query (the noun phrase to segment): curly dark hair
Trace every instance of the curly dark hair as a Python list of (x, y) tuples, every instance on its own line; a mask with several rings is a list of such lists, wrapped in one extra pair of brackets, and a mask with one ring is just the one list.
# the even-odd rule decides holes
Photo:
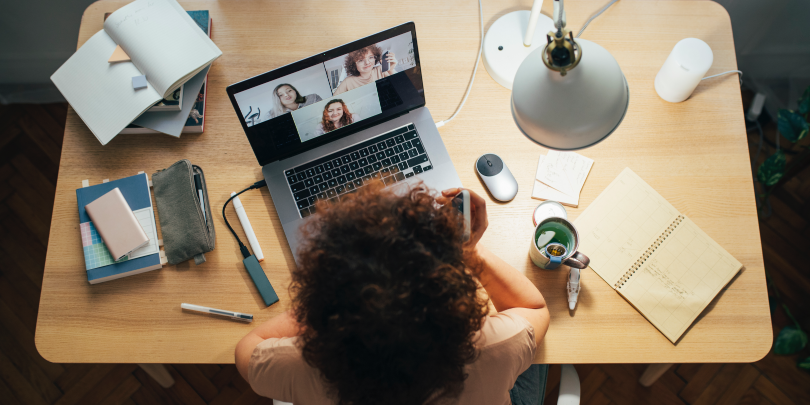
[(482, 268), (481, 259), (473, 251), (462, 249), (462, 218), (454, 207), (437, 205), (431, 191), (420, 184), (412, 188), (404, 196), (396, 195), (378, 181), (330, 206), (320, 202), (317, 216), (311, 218), (302, 230), (305, 242), (298, 252), (298, 265), (292, 276), (293, 311), (303, 330), (299, 343), (305, 361), (320, 372), (331, 393), (340, 405), (389, 404), (423, 404), (459, 397), (466, 378), (465, 365), (474, 361), (478, 353), (473, 338), (482, 325), (487, 312), (486, 299), (478, 293), (476, 279)]
[(373, 54), (375, 58), (375, 64), (380, 62), (382, 57), (382, 51), (380, 47), (375, 44), (373, 44), (351, 52), (347, 55), (344, 62), (344, 66), (349, 76), (360, 76), (355, 63), (365, 58), (365, 57), (369, 52)]

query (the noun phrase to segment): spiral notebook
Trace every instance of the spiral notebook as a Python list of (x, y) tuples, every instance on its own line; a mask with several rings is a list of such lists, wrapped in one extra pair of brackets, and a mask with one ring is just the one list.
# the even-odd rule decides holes
[(742, 267), (740, 263), (688, 218), (682, 214), (630, 169), (626, 168), (575, 221), (581, 239), (579, 249), (591, 258), (590, 267), (633, 306), (674, 344), (706, 307)]

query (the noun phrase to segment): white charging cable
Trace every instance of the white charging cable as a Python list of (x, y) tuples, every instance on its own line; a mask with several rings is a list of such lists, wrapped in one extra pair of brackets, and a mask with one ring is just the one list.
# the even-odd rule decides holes
[(739, 70), (732, 70), (709, 76), (705, 77), (700, 80), (704, 80), (712, 78), (731, 73), (739, 73), (739, 77), (740, 85), (742, 85), (742, 80), (743, 72)]
[(441, 127), (455, 118), (458, 114), (464, 105), (469, 95), (474, 82), (482, 51), (484, 36), (483, 16), (481, 0), (478, 0), (479, 6), (480, 27), (481, 33), (481, 40), (472, 76), (465, 94), (460, 104), (454, 113), (451, 117), (445, 120), (441, 121), (435, 123), (437, 128)]

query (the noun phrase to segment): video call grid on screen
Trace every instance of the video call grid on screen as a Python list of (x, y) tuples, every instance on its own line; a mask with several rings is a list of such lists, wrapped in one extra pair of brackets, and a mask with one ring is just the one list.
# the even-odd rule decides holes
[[(300, 138), (303, 143), (329, 131), (315, 135), (316, 130), (311, 121), (314, 116), (319, 121), (326, 118), (323, 112), (328, 101), (341, 98), (356, 99), (360, 97), (349, 94), (360, 89), (344, 90), (339, 87), (347, 79), (352, 80), (351, 67), (351, 52), (321, 63), (238, 93), (234, 95), (248, 128), (290, 112), (299, 113), (293, 115)], [(394, 74), (416, 66), (410, 31), (374, 44), (378, 48), (379, 56), (367, 51), (368, 55), (376, 59), (372, 70), (379, 70), (383, 74)], [(288, 101), (298, 105), (297, 110), (291, 111), (282, 103), (282, 97), (288, 97), (286, 93), (294, 95), (295, 99)], [(396, 61), (395, 66), (388, 63), (388, 55), (392, 55)], [(366, 101), (362, 107), (373, 110), (370, 101)], [(360, 120), (371, 117), (369, 114), (361, 114)], [(321, 107), (317, 112), (313, 112), (316, 106)], [(374, 84), (374, 80), (361, 87)], [(297, 115), (301, 117), (303, 121), (296, 120)], [(299, 111), (308, 111), (305, 116)], [(377, 110), (381, 109), (377, 100)], [(388, 65), (383, 72), (384, 63)], [(363, 95), (370, 92), (367, 88)]]
[[(371, 43), (361, 40), (338, 56), (251, 87), (232, 93), (232, 99), (241, 117), (258, 160), (263, 164), (259, 149), (274, 147), (276, 151), (297, 146), (331, 132), (338, 130), (379, 115), (403, 102), (388, 103), (389, 107), (381, 103), (379, 86), (398, 92), (396, 83), (404, 82), (393, 77), (404, 72), (412, 82), (415, 75), (419, 86), (411, 86), (419, 95), (424, 106), (415, 35), (412, 22), (373, 36), (379, 37), (391, 31), (411, 26), (409, 30)], [(288, 108), (291, 104), (295, 106), (295, 111)], [(260, 77), (247, 80), (252, 81)]]

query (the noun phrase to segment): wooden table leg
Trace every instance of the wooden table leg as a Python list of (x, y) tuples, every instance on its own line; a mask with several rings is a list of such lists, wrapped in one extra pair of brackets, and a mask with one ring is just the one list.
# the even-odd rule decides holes
[(138, 364), (145, 372), (155, 380), (164, 388), (168, 388), (172, 386), (175, 382), (173, 378), (163, 364)]
[(662, 363), (660, 364), (650, 364), (644, 372), (639, 379), (640, 384), (645, 387), (649, 387), (671, 367), (673, 363)]

